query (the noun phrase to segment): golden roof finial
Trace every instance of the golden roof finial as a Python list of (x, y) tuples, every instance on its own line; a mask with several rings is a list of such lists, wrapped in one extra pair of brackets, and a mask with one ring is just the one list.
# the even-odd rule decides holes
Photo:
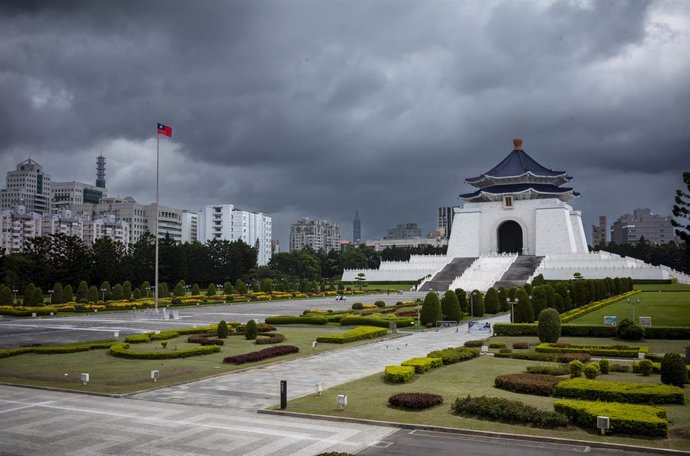
[(522, 143), (523, 141), (521, 137), (516, 137), (513, 139), (514, 149), (515, 150), (522, 150)]

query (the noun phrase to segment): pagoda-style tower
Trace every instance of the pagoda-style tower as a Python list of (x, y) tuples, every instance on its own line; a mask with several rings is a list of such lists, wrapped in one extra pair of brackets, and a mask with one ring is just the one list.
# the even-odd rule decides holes
[(464, 208), (456, 210), (448, 252), (451, 257), (476, 257), (483, 254), (498, 253), (513, 253), (535, 255), (566, 253), (586, 253), (587, 247), (580, 212), (575, 210), (566, 202), (580, 195), (571, 188), (561, 186), (572, 182), (572, 178), (563, 171), (555, 171), (542, 166), (522, 149), (522, 138), (515, 138), (513, 151), (496, 166), (482, 175), (466, 179), (467, 183), (475, 187), (476, 191), (459, 195), (465, 202)]

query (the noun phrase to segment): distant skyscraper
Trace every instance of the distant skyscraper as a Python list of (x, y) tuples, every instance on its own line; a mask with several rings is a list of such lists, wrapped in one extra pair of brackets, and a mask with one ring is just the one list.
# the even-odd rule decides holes
[(29, 214), (35, 212), (41, 214), (49, 214), (51, 207), (51, 192), (52, 182), (50, 176), (44, 173), (43, 167), (32, 159), (28, 159), (16, 165), (16, 171), (7, 171), (6, 188), (0, 191), (0, 209), (12, 209), (18, 206), (23, 206), (26, 213)]
[(359, 217), (358, 210), (356, 210), (355, 213), (355, 218), (353, 221), (353, 242), (357, 242), (361, 241), (362, 238), (361, 233), (361, 222)]
[(106, 170), (105, 165), (105, 158), (101, 154), (97, 159), (97, 168), (96, 187), (102, 188), (106, 188), (105, 174)]
[(446, 239), (450, 238), (452, 227), (454, 212), (454, 207), (438, 207), (437, 226), (437, 232)]
[(665, 217), (658, 215), (652, 213), (650, 209), (635, 209), (632, 214), (625, 214), (617, 219), (611, 226), (611, 241), (618, 244), (633, 243), (639, 241), (642, 237), (649, 242), (655, 244), (661, 244), (678, 241), (675, 235), (670, 216)]
[(315, 221), (308, 218), (304, 218), (291, 225), (290, 238), (290, 251), (298, 251), (306, 247), (310, 247), (316, 251), (322, 250), (326, 252), (333, 250), (339, 250), (341, 238), (339, 225), (324, 220), (320, 221)]
[(605, 245), (606, 243), (606, 234), (607, 220), (606, 216), (599, 216), (599, 222), (598, 226), (594, 225), (592, 227), (592, 246)]

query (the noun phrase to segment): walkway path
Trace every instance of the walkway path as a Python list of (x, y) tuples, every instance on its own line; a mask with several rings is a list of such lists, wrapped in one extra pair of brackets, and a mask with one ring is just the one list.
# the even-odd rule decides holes
[[(433, 350), (462, 345), (465, 341), (488, 337), (487, 333), (467, 333), (467, 325), (456, 328), (445, 328), (406, 335), (400, 338), (331, 351), (308, 357), (208, 379), (186, 384), (138, 394), (131, 397), (147, 400), (247, 410), (255, 410), (279, 403), (279, 382), (287, 379), (289, 399), (316, 392), (316, 384), (321, 383), (325, 389), (383, 371), (386, 365), (394, 365), (413, 357), (422, 357)], [(509, 315), (503, 315), (485, 320), (492, 323), (509, 321)]]

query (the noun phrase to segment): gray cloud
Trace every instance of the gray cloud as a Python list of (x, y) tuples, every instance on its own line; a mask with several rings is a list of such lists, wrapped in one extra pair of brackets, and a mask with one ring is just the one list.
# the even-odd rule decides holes
[(586, 226), (603, 213), (613, 218), (641, 204), (661, 213), (669, 212), (673, 193), (688, 162), (690, 90), (686, 77), (690, 68), (690, 7), (683, 1), (557, 1), (553, 2), (467, 1), (278, 1), (236, 1), (2, 2), (0, 10), (0, 172), (31, 154), (57, 179), (93, 180), (95, 156), (102, 151), (107, 156), (110, 194), (131, 195), (144, 203), (153, 200), (154, 126), (158, 120), (174, 127), (173, 141), (162, 141), (162, 202), (191, 210), (208, 203), (227, 202), (274, 215), (274, 236), (286, 243), (289, 223), (304, 215), (343, 223), (344, 237), (349, 237), (354, 209), (359, 208), (367, 237), (376, 237), (397, 223), (413, 221), (432, 231), (436, 206), (455, 204), (457, 194), (468, 190), (463, 178), (488, 170), (510, 151), (512, 136), (524, 135), (526, 150), (546, 166), (571, 172), (583, 197), (573, 204), (583, 209)]

